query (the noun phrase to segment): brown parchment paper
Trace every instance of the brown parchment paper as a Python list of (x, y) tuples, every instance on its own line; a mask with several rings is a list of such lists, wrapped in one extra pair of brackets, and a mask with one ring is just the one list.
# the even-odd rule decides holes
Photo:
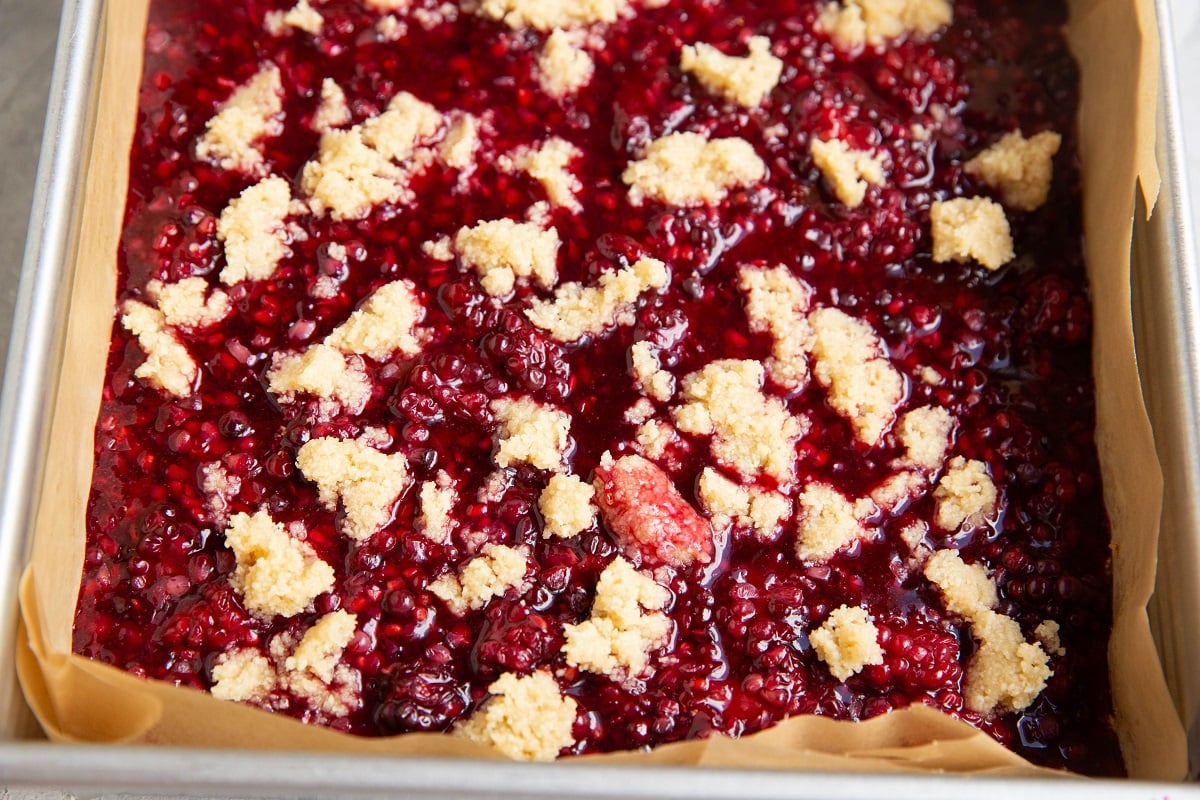
[[(384, 739), (360, 739), (163, 683), (148, 682), (71, 653), (71, 629), (82, 564), (93, 435), (114, 308), (116, 250), (122, 219), (148, 0), (113, 0), (107, 3), (99, 105), (69, 311), (66, 351), (54, 404), (47, 468), (37, 499), (32, 561), (21, 585), (22, 626), (17, 645), (18, 669), (27, 700), (52, 740), (162, 744), (430, 756), (499, 757), (483, 746), (444, 735), (412, 734)], [(1130, 308), (1129, 259), (1135, 193), (1140, 186), (1151, 209), (1160, 183), (1153, 150), (1159, 50), (1151, 0), (1072, 0), (1069, 38), (1082, 70), (1081, 138), (1088, 258), (1095, 304), (1095, 364), (1099, 422), (1097, 436), (1113, 536), (1115, 598), (1110, 664), (1117, 728), (1131, 777), (1177, 781), (1186, 769), (1185, 736), (1168, 694), (1149, 627), (1145, 606), (1153, 589), (1162, 480), (1137, 375)], [(1061, 774), (1036, 768), (969, 726), (929, 708), (917, 706), (860, 724), (803, 716), (738, 741), (721, 738), (663, 746), (652, 752), (588, 756), (588, 763), (662, 764), (891, 772), (926, 771), (1018, 775)]]

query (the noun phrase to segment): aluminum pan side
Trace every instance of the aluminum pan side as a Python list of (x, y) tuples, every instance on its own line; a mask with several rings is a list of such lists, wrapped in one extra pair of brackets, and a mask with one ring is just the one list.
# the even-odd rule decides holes
[[(27, 558), (29, 533), (43, 464), (44, 443), (49, 427), (43, 411), (57, 384), (57, 369), (63, 344), (67, 290), (74, 251), (84, 163), (89, 149), (97, 78), (96, 60), (102, 21), (101, 0), (80, 0), (64, 3), (27, 239), (0, 404), (0, 548), (0, 643), (14, 641), (17, 617), (17, 583)], [(0, 742), (36, 731), (17, 685), (13, 659), (6, 655), (0, 659)]]

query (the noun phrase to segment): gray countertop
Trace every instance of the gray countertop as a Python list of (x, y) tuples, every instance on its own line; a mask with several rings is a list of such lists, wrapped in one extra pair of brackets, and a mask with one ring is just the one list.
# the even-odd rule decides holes
[[(10, 324), (23, 251), (57, 30), (60, 0), (0, 0), (0, 185), (4, 186), (0, 194), (0, 373), (7, 348)], [(1173, 31), (1177, 50), (1184, 116), (1182, 125), (1189, 154), (1190, 185), (1200, 188), (1200, 3), (1195, 0), (1170, 0), (1174, 11)], [(61, 800), (67, 796), (55, 791), (22, 792), (0, 789), (0, 800)], [(1200, 203), (1194, 203), (1197, 222), (1200, 230)]]

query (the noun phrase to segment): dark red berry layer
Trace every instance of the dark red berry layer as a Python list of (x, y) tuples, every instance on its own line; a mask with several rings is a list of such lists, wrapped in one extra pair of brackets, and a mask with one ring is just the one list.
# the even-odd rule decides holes
[[(1079, 174), (1075, 156), (1076, 69), (1059, 34), (1064, 4), (960, 0), (954, 26), (929, 41), (906, 41), (850, 59), (812, 29), (819, 5), (809, 0), (731, 4), (677, 0), (606, 27), (593, 81), (579, 95), (553, 101), (531, 75), (542, 37), (457, 13), (427, 30), (412, 21), (402, 42), (382, 41), (359, 2), (320, 3), (323, 33), (269, 36), (262, 21), (277, 2), (152, 2), (120, 262), (119, 300), (141, 297), (148, 279), (216, 278), (224, 262), (215, 219), (253, 179), (194, 160), (194, 143), (221, 102), (269, 60), (282, 69), (288, 130), (265, 145), (272, 173), (294, 179), (319, 142), (304, 125), (326, 76), (344, 88), (356, 123), (377, 114), (397, 91), (488, 118), (495, 132), (463, 192), (458, 172), (436, 164), (415, 179), (417, 206), (382, 206), (358, 223), (299, 217), (305, 231), (272, 279), (231, 287), (234, 315), (217, 329), (182, 337), (202, 371), (198, 394), (173, 402), (132, 375), (144, 357), (134, 337), (115, 327), (97, 430), (86, 559), (75, 627), (75, 651), (144, 676), (207, 689), (215, 658), (235, 646), (257, 646), (341, 607), (356, 615), (359, 630), (344, 658), (363, 675), (363, 708), (333, 724), (364, 736), (449, 728), (479, 705), (499, 674), (551, 667), (579, 704), (576, 753), (634, 748), (714, 733), (745, 734), (802, 712), (859, 720), (914, 703), (929, 703), (972, 722), (1034, 762), (1094, 774), (1121, 773), (1105, 669), (1110, 620), (1108, 537), (1093, 436), (1089, 301), (1080, 250)], [(736, 269), (783, 263), (816, 290), (816, 300), (865, 320), (884, 337), (894, 365), (912, 380), (907, 406), (943, 405), (959, 420), (955, 453), (986, 462), (1004, 501), (997, 522), (954, 539), (934, 533), (927, 542), (986, 565), (1000, 589), (1000, 610), (1030, 632), (1044, 619), (1058, 620), (1065, 650), (1044, 693), (1025, 712), (984, 719), (963, 708), (963, 672), (974, 646), (969, 630), (910, 565), (900, 530), (933, 514), (929, 496), (883, 523), (883, 535), (816, 567), (797, 562), (792, 533), (767, 546), (737, 529), (717, 559), (678, 570), (670, 585), (678, 636), (642, 679), (626, 686), (564, 665), (562, 625), (587, 619), (597, 578), (619, 549), (603, 525), (569, 540), (543, 539), (536, 501), (548, 475), (530, 467), (511, 469), (498, 500), (473, 501), (492, 470), (492, 399), (517, 393), (566, 408), (573, 416), (571, 470), (589, 479), (603, 452), (629, 453), (634, 427), (621, 416), (636, 396), (625, 360), (634, 340), (650, 339), (664, 348), (664, 367), (681, 376), (717, 358), (766, 359), (771, 343), (746, 325)], [(636, 322), (582, 348), (557, 344), (523, 318), (531, 287), (504, 304), (490, 302), (474, 275), (424, 255), (420, 245), (487, 218), (520, 217), (545, 191), (530, 178), (501, 171), (494, 156), (550, 136), (565, 137), (587, 154), (572, 165), (584, 187), (581, 214), (555, 209), (561, 279), (586, 282), (647, 254), (671, 266), (672, 289), (639, 308)], [(415, 491), (400, 500), (393, 523), (363, 543), (348, 542), (294, 465), (297, 448), (314, 437), (355, 437), (367, 426), (384, 426), (420, 481), (446, 470), (460, 485), (462, 525), (495, 542), (532, 547), (530, 589), (458, 618), (426, 589), (433, 576), (473, 554), (459, 537), (436, 545), (413, 531)], [(318, 343), (372, 290), (399, 277), (413, 280), (427, 308), (432, 340), (421, 356), (367, 364), (376, 389), (363, 414), (319, 421), (314, 404), (278, 404), (265, 389), (271, 353)], [(1018, 259), (1000, 272), (931, 262), (928, 217), (932, 201), (986, 192), (960, 166), (1001, 133), (1015, 129), (1063, 133), (1050, 202), (1034, 214), (1010, 213)], [(229, 509), (305, 522), (310, 545), (337, 573), (336, 589), (317, 598), (314, 612), (269, 624), (249, 615), (228, 580), (235, 564), (201, 490), (203, 466), (218, 462), (241, 483)], [(653, 139), (678, 129), (746, 139), (767, 163), (768, 179), (712, 208), (630, 207), (620, 171)], [(813, 423), (798, 447), (798, 483), (821, 479), (861, 495), (891, 471), (897, 448), (862, 448), (815, 383), (785, 402)], [(677, 67), (682, 44), (742, 40), (766, 34), (785, 64), (782, 82), (762, 107), (747, 111), (718, 100)], [(815, 656), (806, 634), (840, 604), (865, 605), (879, 626), (884, 660), (841, 684)], [(887, 151), (894, 169), (857, 210), (836, 203), (807, 152), (814, 135)], [(686, 438), (667, 474), (692, 504), (708, 445)], [(309, 288), (322, 275), (337, 279), (336, 295), (313, 300)], [(300, 698), (289, 698), (280, 710), (306, 720), (315, 716)], [(920, 378), (929, 366), (943, 379), (934, 386)]]

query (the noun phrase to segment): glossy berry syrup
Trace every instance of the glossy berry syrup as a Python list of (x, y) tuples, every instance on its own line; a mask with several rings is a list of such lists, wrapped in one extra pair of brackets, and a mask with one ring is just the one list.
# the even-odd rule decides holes
[[(270, 172), (294, 181), (319, 144), (309, 126), (326, 76), (345, 90), (354, 124), (379, 114), (398, 91), (487, 120), (474, 169), (456, 170), (436, 161), (412, 179), (416, 202), (379, 206), (358, 222), (296, 215), (286, 257), (272, 278), (226, 287), (235, 311), (220, 326), (180, 337), (201, 370), (197, 391), (176, 401), (133, 375), (146, 356), (123, 326), (115, 325), (97, 427), (86, 555), (75, 626), (75, 651), (142, 676), (207, 690), (220, 654), (304, 631), (323, 614), (345, 608), (358, 622), (343, 660), (362, 674), (361, 708), (332, 719), (285, 693), (272, 703), (278, 712), (363, 735), (448, 730), (479, 707), (499, 674), (548, 668), (578, 705), (573, 753), (632, 749), (718, 733), (747, 735), (798, 713), (859, 720), (921, 702), (968, 720), (1033, 762), (1093, 774), (1121, 774), (1105, 665), (1111, 613), (1108, 537), (1095, 447), (1088, 288), (1083, 262), (1075, 126), (1077, 70), (1060, 36), (1065, 3), (958, 0), (953, 27), (855, 55), (841, 53), (813, 26), (821, 5), (812, 0), (672, 1), (594, 28), (595, 78), (577, 94), (554, 100), (539, 87), (533, 69), (546, 35), (518, 30), (427, 0), (396, 13), (402, 37), (392, 42), (375, 28), (382, 14), (347, 0), (315, 4), (325, 20), (320, 34), (266, 32), (264, 15), (291, 6), (257, 0), (153, 1), (119, 265), (118, 302), (144, 297), (147, 281), (203, 276), (215, 286), (225, 257), (215, 229), (222, 210), (256, 178), (196, 160), (195, 143), (222, 102), (269, 61), (281, 68), (286, 131), (262, 145)], [(626, 359), (634, 341), (650, 340), (679, 379), (718, 358), (768, 359), (772, 342), (748, 327), (736, 271), (744, 264), (784, 265), (814, 288), (816, 305), (836, 307), (872, 325), (909, 388), (900, 410), (941, 405), (959, 421), (951, 453), (985, 462), (1001, 496), (1000, 511), (985, 525), (925, 537), (927, 548), (957, 548), (968, 562), (984, 564), (1000, 591), (999, 612), (1016, 619), (1028, 639), (1041, 620), (1058, 620), (1065, 655), (1052, 655), (1047, 688), (1025, 711), (982, 718), (963, 706), (964, 671), (977, 644), (916, 565), (900, 531), (934, 515), (928, 492), (874, 524), (874, 535), (814, 566), (796, 558), (794, 521), (770, 544), (735, 526), (710, 560), (654, 573), (673, 595), (668, 611), (677, 631), (636, 680), (621, 682), (565, 664), (563, 627), (588, 618), (599, 574), (620, 550), (604, 520), (574, 538), (544, 538), (537, 500), (550, 474), (526, 465), (496, 470), (492, 399), (526, 395), (572, 415), (569, 470), (590, 481), (604, 453), (634, 453), (636, 428), (624, 415), (638, 397)], [(556, 135), (577, 145), (581, 211), (550, 210), (560, 238), (559, 280), (587, 283), (649, 255), (670, 266), (670, 289), (644, 295), (633, 322), (574, 345), (558, 344), (522, 314), (547, 289), (524, 285), (503, 302), (487, 297), (474, 273), (421, 247), (484, 219), (522, 218), (546, 191), (526, 174), (502, 170), (497, 156)], [(314, 401), (280, 402), (266, 390), (271, 355), (321, 342), (374, 288), (403, 277), (416, 285), (432, 336), (419, 356), (365, 361), (375, 389), (363, 413), (322, 418)], [(353, 438), (381, 426), (419, 483), (445, 470), (459, 487), (455, 533), (440, 545), (415, 532), (416, 489), (397, 502), (392, 522), (364, 542), (352, 542), (295, 465), (297, 448), (315, 437)], [(961, 165), (1007, 131), (1062, 133), (1050, 201), (1034, 213), (1008, 211), (1018, 258), (998, 271), (932, 261), (928, 207), (936, 200), (989, 193)], [(238, 480), (226, 513), (268, 511), (276, 521), (303, 521), (310, 546), (336, 571), (336, 586), (295, 618), (254, 618), (228, 580), (236, 564), (202, 481), (214, 463)], [(708, 207), (631, 206), (620, 172), (654, 139), (676, 130), (746, 139), (767, 165), (767, 178)], [(900, 446), (862, 447), (816, 381), (797, 393), (766, 387), (810, 423), (797, 448), (797, 487), (819, 480), (857, 497), (891, 474)], [(750, 35), (769, 36), (784, 76), (764, 104), (749, 111), (718, 98), (678, 68), (681, 45), (712, 41), (739, 55)], [(459, 617), (427, 589), (432, 580), (472, 559), (485, 541), (531, 548), (529, 583)], [(840, 605), (865, 606), (878, 628), (885, 661), (839, 682), (814, 652), (807, 635)], [(889, 154), (889, 176), (854, 210), (837, 202), (808, 152), (814, 135)], [(684, 434), (659, 463), (682, 498), (698, 509), (696, 478), (712, 462), (707, 441)]]

